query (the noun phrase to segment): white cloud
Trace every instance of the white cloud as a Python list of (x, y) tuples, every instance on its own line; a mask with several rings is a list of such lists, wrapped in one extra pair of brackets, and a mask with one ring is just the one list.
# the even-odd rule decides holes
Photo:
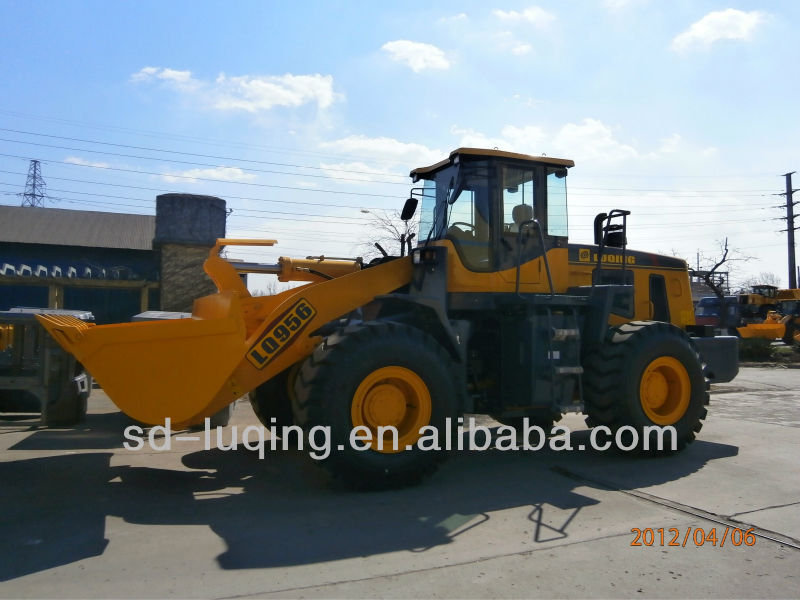
[(529, 44), (519, 40), (510, 32), (505, 31), (494, 34), (494, 46), (499, 49), (504, 51), (508, 51), (515, 55), (524, 55), (528, 53), (532, 50), (532, 46)]
[(336, 164), (321, 163), (321, 167), (325, 175), (334, 179), (345, 179), (344, 183), (351, 184), (355, 182), (375, 182), (400, 181), (397, 177), (398, 173), (393, 169), (385, 167), (374, 167), (362, 162), (358, 162), (335, 163)]
[(519, 127), (511, 125), (506, 125), (501, 131), (502, 136), (508, 140), (513, 147), (519, 148), (528, 153), (541, 153), (543, 144), (547, 138), (544, 129), (538, 126), (529, 126)]
[(201, 83), (192, 77), (191, 71), (181, 71), (168, 68), (152, 67), (145, 67), (130, 77), (131, 81), (137, 83), (143, 83), (157, 80), (169, 83), (180, 89), (188, 91), (193, 90), (199, 87)]
[(529, 53), (533, 47), (529, 44), (521, 42), (516, 42), (511, 48), (511, 52), (516, 55), (523, 55)]
[(518, 93), (511, 95), (511, 100), (518, 103), (530, 108), (538, 106), (545, 104), (545, 101), (531, 96), (524, 96)]
[(459, 137), (459, 141), (457, 145), (460, 147), (487, 148), (511, 149), (508, 141), (500, 137), (491, 137), (471, 129), (466, 129), (453, 126), (450, 133)]
[(184, 93), (193, 93), (204, 103), (217, 110), (240, 110), (253, 113), (270, 110), (275, 107), (295, 107), (315, 103), (321, 109), (327, 108), (342, 96), (334, 91), (333, 76), (320, 74), (300, 75), (293, 74), (262, 76), (246, 75), (230, 77), (222, 73), (213, 81), (205, 81), (194, 78), (190, 71), (179, 71), (167, 68), (155, 67), (146, 67), (131, 76), (130, 80), (136, 84), (156, 82), (162, 82)]
[(210, 168), (198, 168), (181, 171), (168, 172), (162, 175), (163, 180), (170, 182), (195, 183), (200, 179), (211, 179), (235, 182), (249, 181), (256, 178), (255, 174), (248, 173), (237, 167), (220, 167)]
[(695, 48), (705, 48), (717, 41), (726, 39), (737, 40), (750, 40), (755, 30), (765, 19), (765, 13), (758, 11), (745, 12), (735, 9), (727, 9), (710, 13), (694, 23), (685, 31), (676, 36), (672, 41), (670, 48), (674, 51), (681, 53), (685, 53)]
[(71, 156), (66, 158), (64, 162), (76, 165), (93, 167), (100, 168), (109, 168), (110, 164), (103, 162), (95, 162), (86, 160), (78, 157)]
[(498, 137), (492, 137), (467, 129), (451, 128), (451, 133), (460, 137), (459, 146), (486, 148), (494, 148), (533, 155), (545, 154), (553, 156), (598, 162), (615, 162), (640, 157), (639, 152), (634, 148), (617, 140), (614, 136), (611, 128), (598, 120), (588, 118), (579, 123), (567, 123), (555, 132), (549, 133), (539, 126), (520, 126), (508, 125), (502, 128)]
[(558, 152), (570, 152), (576, 159), (598, 161), (620, 162), (640, 157), (639, 152), (633, 147), (618, 141), (615, 137), (611, 128), (597, 119), (585, 118), (580, 124), (568, 123), (561, 128), (553, 139), (554, 146)]
[(431, 149), (421, 144), (402, 142), (393, 138), (383, 137), (372, 138), (360, 135), (355, 135), (333, 141), (319, 144), (320, 148), (334, 151), (339, 155), (349, 155), (357, 157), (367, 157), (382, 162), (412, 168), (437, 162), (446, 156), (437, 149)]
[(136, 73), (135, 73), (130, 76), (131, 81), (146, 81), (150, 79), (156, 78), (161, 69), (156, 67), (145, 67)]
[(619, 11), (623, 10), (642, 1), (640, 0), (604, 0), (603, 5), (608, 9), (614, 11)]
[(250, 112), (257, 112), (270, 109), (276, 106), (295, 107), (315, 101), (320, 109), (328, 108), (338, 96), (333, 90), (333, 78), (329, 75), (296, 75), (288, 74), (280, 76), (247, 76), (227, 77), (224, 73), (219, 75), (215, 82), (217, 97), (213, 107), (223, 110), (244, 110)]
[(461, 147), (492, 148), (534, 155), (541, 153), (547, 139), (547, 135), (541, 127), (535, 126), (528, 126), (520, 127), (508, 125), (502, 128), (498, 137), (491, 137), (470, 129), (464, 129), (453, 126), (450, 132), (461, 139), (457, 144)]
[(672, 153), (677, 151), (682, 139), (679, 134), (675, 133), (669, 137), (661, 140), (660, 152), (665, 153)]
[(442, 17), (437, 20), (438, 23), (443, 23), (462, 22), (468, 20), (467, 14), (462, 12), (458, 14), (446, 17)]
[(555, 19), (555, 15), (537, 6), (532, 6), (519, 12), (513, 10), (509, 11), (505, 11), (497, 9), (492, 11), (493, 15), (502, 20), (513, 21), (526, 21), (539, 28), (543, 28), (551, 24)]
[(396, 40), (385, 43), (381, 49), (388, 53), (391, 59), (404, 64), (409, 67), (415, 72), (419, 72), (426, 69), (449, 69), (450, 63), (442, 50), (434, 45), (406, 40)]
[(686, 141), (678, 132), (660, 140), (658, 146), (652, 151), (620, 140), (612, 127), (597, 119), (586, 118), (576, 123), (567, 123), (557, 128), (549, 129), (534, 125), (525, 126), (507, 125), (501, 128), (498, 135), (487, 135), (481, 132), (456, 126), (451, 127), (450, 133), (457, 138), (456, 144), (463, 147), (492, 148), (537, 156), (542, 155), (572, 159), (581, 164), (589, 165), (589, 169), (603, 169), (625, 165), (635, 164), (637, 168), (646, 169), (655, 164), (664, 164), (664, 160), (677, 169), (696, 167), (698, 160), (705, 161), (714, 160), (718, 154), (717, 148), (698, 146)]

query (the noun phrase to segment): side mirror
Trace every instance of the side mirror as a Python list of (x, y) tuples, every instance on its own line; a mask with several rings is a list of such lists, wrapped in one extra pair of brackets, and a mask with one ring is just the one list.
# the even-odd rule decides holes
[(407, 199), (402, 210), (401, 215), (401, 220), (405, 221), (409, 221), (414, 215), (416, 211), (418, 204), (418, 200), (412, 197)]

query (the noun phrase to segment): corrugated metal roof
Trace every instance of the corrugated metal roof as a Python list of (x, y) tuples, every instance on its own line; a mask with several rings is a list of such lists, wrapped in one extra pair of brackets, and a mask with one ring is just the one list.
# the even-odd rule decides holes
[(0, 242), (9, 242), (145, 250), (151, 250), (155, 231), (155, 216), (147, 215), (129, 214), (33, 207), (0, 206)]

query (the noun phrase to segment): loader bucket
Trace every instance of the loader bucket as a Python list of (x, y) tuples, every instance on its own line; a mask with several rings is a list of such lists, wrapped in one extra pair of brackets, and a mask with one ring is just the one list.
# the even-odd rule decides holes
[(245, 345), (245, 331), (238, 294), (228, 292), (202, 298), (196, 302), (195, 313), (202, 313), (202, 318), (130, 323), (95, 326), (67, 316), (37, 315), (37, 319), (63, 348), (74, 355), (94, 377), (118, 407), (132, 418), (147, 424), (163, 423), (167, 415), (177, 424), (193, 422), (224, 384), (241, 359)]
[(785, 334), (785, 325), (781, 323), (763, 323), (759, 324), (750, 324), (745, 327), (736, 328), (742, 338), (754, 338), (775, 339), (782, 338)]
[(279, 373), (307, 357), (321, 340), (315, 332), (324, 325), (367, 304), (376, 297), (398, 289), (411, 281), (411, 262), (409, 257), (339, 276), (285, 291), (273, 296), (251, 297), (234, 267), (218, 256), (221, 245), (272, 245), (274, 241), (233, 240), (219, 239), (203, 266), (220, 292), (195, 300), (191, 319), (165, 320), (96, 326), (68, 317), (52, 315), (36, 315), (40, 322), (61, 346), (76, 357), (93, 376), (120, 409), (133, 418), (147, 424), (162, 424), (167, 417), (176, 427), (197, 424)]

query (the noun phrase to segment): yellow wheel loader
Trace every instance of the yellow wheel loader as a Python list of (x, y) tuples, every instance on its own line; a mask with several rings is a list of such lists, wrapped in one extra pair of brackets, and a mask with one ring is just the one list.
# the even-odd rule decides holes
[(738, 334), (743, 338), (781, 339), (787, 345), (800, 346), (800, 289), (782, 289), (773, 294), (775, 310), (770, 310), (762, 321), (755, 323), (749, 323), (745, 326), (737, 328)]
[[(420, 441), (431, 433), (449, 440), (458, 418), (466, 413), (486, 413), (505, 423), (529, 422), (549, 426), (565, 412), (584, 412), (590, 426), (605, 425), (613, 432), (627, 426), (638, 435), (638, 448), (644, 448), (652, 426), (674, 426), (679, 449), (693, 440), (706, 415), (708, 381), (730, 381), (738, 371), (736, 337), (715, 337), (709, 328), (695, 327), (687, 265), (683, 260), (627, 249), (627, 210), (599, 214), (594, 222), (594, 244), (568, 243), (566, 175), (573, 161), (493, 150), (460, 148), (437, 164), (410, 172), (415, 186), (401, 216), (407, 220), (421, 207), (417, 245), (366, 264), (359, 260), (281, 258), (277, 264), (230, 263), (218, 256), (223, 245), (274, 245), (274, 240), (219, 240), (203, 267), (220, 291), (195, 301), (191, 320), (92, 326), (63, 317), (41, 317), (41, 322), (59, 342), (85, 365), (118, 406), (136, 420), (157, 425), (169, 417), (176, 426), (195, 425), (248, 392), (264, 426), (294, 421), (308, 431), (317, 426), (329, 427), (331, 454), (322, 462), (350, 485), (365, 488), (388, 488), (411, 484), (433, 470), (445, 452), (422, 449)], [(240, 278), (239, 272), (274, 273), (282, 281), (304, 281), (308, 284), (268, 297), (251, 297)], [(369, 449), (359, 452), (348, 442), (354, 429), (368, 433)]]
[(738, 299), (740, 318), (741, 322), (745, 325), (762, 323), (767, 317), (769, 312), (775, 310), (777, 306), (778, 299), (777, 295), (779, 290), (776, 286), (765, 284), (751, 286), (751, 293), (742, 293), (738, 295)]

